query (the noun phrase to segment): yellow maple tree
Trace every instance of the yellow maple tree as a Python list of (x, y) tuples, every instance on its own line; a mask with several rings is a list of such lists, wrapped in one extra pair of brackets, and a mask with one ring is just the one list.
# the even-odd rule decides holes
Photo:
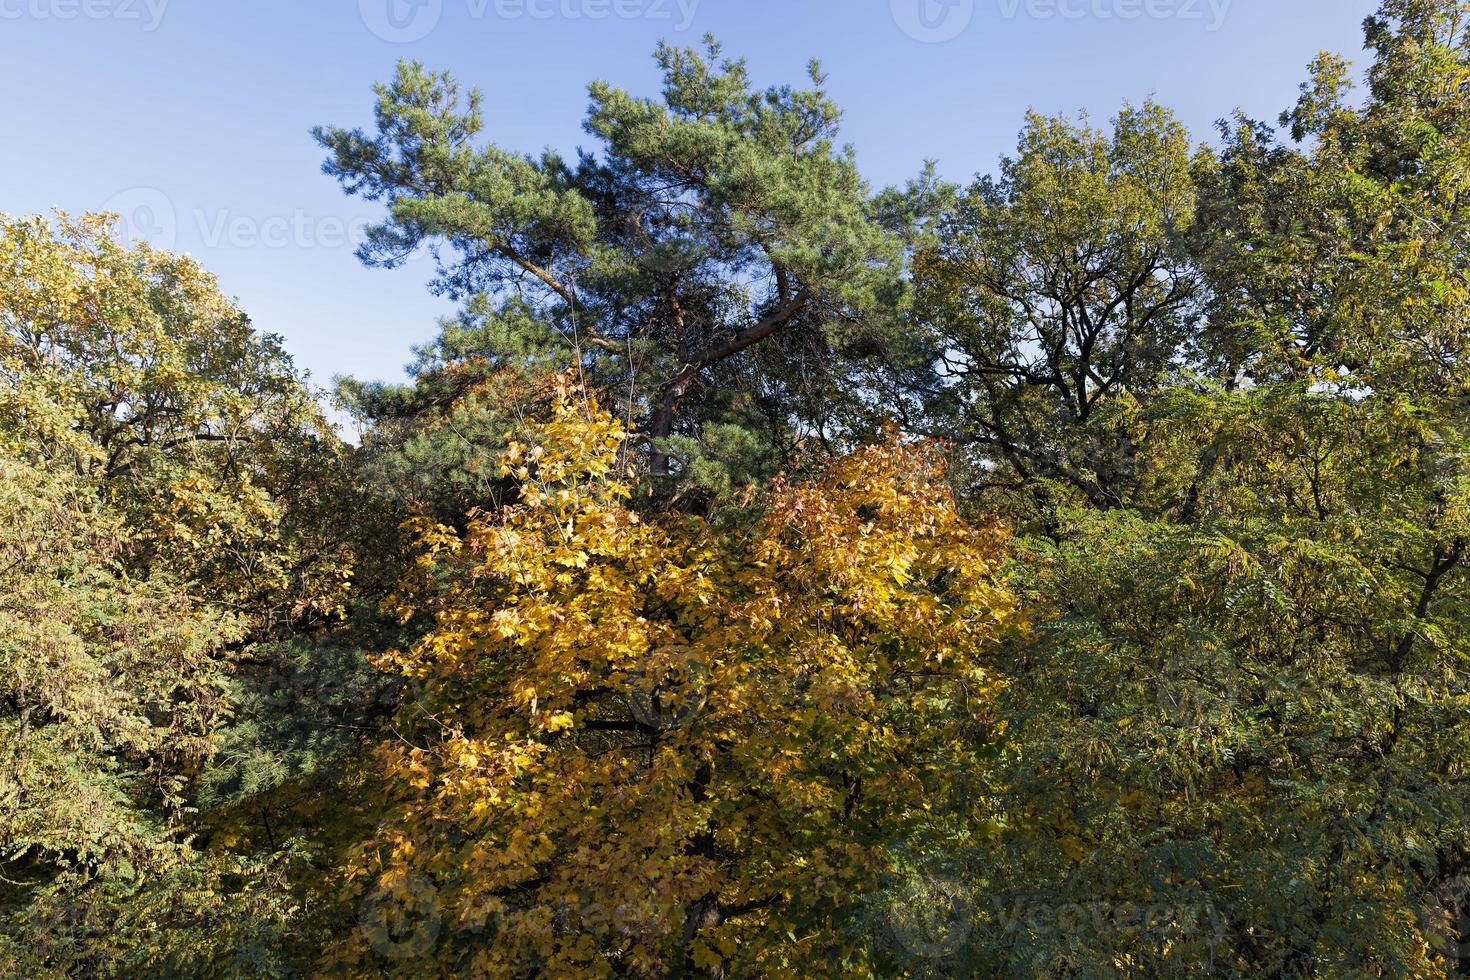
[(331, 968), (342, 973), (598, 976), (799, 974), (816, 962), (866, 973), (865, 939), (841, 925), (888, 867), (893, 842), (943, 794), (941, 760), (994, 737), (990, 711), (1000, 681), (984, 663), (1016, 612), (998, 572), (1005, 536), (999, 526), (972, 526), (957, 513), (934, 448), (896, 442), (858, 451), (811, 480), (777, 484), (763, 519), (745, 531), (719, 534), (706, 520), (686, 516), (644, 519), (632, 508), (626, 432), (615, 419), (567, 385), (546, 418), (532, 423), (501, 459), (501, 471), (520, 489), (512, 506), (474, 516), (465, 531), (424, 523), (417, 578), (405, 589), (403, 614), (430, 614), (434, 626), (416, 645), (385, 660), (411, 691), (381, 754), (392, 804), (376, 835), (348, 864), (348, 892), (363, 903), (359, 925), (332, 950)]

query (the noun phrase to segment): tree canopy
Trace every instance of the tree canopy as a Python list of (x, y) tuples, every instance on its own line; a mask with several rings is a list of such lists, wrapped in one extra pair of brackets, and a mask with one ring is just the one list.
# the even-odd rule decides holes
[[(578, 157), (522, 154), (486, 139), (482, 96), (415, 62), (378, 87), (372, 126), (318, 128), (326, 172), (385, 211), (359, 257), (390, 270), (424, 247), (438, 262), (433, 288), (461, 302), (400, 383), (345, 379), (321, 393), (191, 259), (118, 243), (108, 216), (0, 219), (0, 976), (983, 977), (1451, 977), (1470, 971), (1470, 281), (1470, 8), (1457, 0), (1386, 0), (1365, 26), (1367, 66), (1324, 52), (1279, 120), (1229, 116), (1202, 142), (1159, 101), (1123, 106), (1108, 123), (1032, 113), (995, 171), (952, 186), (929, 169), (898, 189), (865, 182), (817, 64), (802, 85), (762, 88), (715, 44), (656, 51), (663, 91), (651, 99), (595, 82)], [(330, 397), (358, 422), (349, 443), (327, 421)]]

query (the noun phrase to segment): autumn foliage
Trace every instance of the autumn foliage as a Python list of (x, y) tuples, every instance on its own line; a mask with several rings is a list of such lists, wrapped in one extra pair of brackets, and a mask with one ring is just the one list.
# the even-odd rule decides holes
[[(378, 90), (374, 130), (319, 129), (328, 172), (387, 211), (360, 256), (393, 267), (420, 245), (436, 248), (439, 289), (465, 300), (399, 384), (348, 379), (319, 392), (192, 259), (120, 242), (108, 216), (0, 218), (0, 977), (896, 977), (1450, 977), (1470, 965), (1470, 17), (1461, 0), (1385, 0), (1364, 31), (1372, 55), (1361, 97), (1343, 60), (1324, 54), (1280, 127), (1239, 117), (1203, 146), (1159, 103), (1125, 107), (1109, 126), (1030, 114), (1013, 157), (964, 188), (926, 172), (903, 189), (866, 186), (815, 65), (807, 88), (760, 89), (718, 49), (658, 49), (664, 89), (653, 99), (594, 84), (587, 130), (601, 145), (575, 161), (522, 155), (482, 140), (481, 97), (411, 62)], [(327, 398), (357, 427), (351, 440), (328, 421)]]
[(476, 518), (464, 532), (424, 525), (416, 585), (403, 598), (403, 615), (430, 610), (435, 626), (415, 645), (386, 660), (412, 687), (381, 756), (395, 807), (348, 872), (354, 887), (372, 896), (372, 926), (340, 948), (340, 962), (362, 968), (411, 957), (417, 969), (499, 976), (652, 974), (681, 959), (697, 969), (802, 973), (818, 964), (863, 962), (860, 937), (844, 936), (840, 921), (878, 878), (913, 820), (955, 792), (935, 775), (984, 745), (1000, 680), (986, 665), (1016, 606), (997, 576), (1004, 534), (960, 519), (933, 448), (894, 442), (860, 451), (812, 479), (779, 483), (762, 518), (750, 530), (721, 533), (699, 518), (642, 518), (631, 506), (625, 430), (581, 392), (568, 388), (547, 420), (533, 424), (500, 460), (520, 490), (512, 507)]

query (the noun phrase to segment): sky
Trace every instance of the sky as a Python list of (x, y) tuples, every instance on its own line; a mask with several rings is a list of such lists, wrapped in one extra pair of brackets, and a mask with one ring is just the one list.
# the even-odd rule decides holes
[(1307, 64), (1321, 49), (1346, 53), (1361, 65), (1361, 24), (1377, 0), (0, 0), (0, 213), (118, 211), (127, 235), (198, 257), (263, 331), (280, 334), (297, 362), (321, 385), (338, 374), (393, 381), (452, 306), (426, 289), (433, 270), (427, 256), (396, 270), (364, 268), (353, 253), (363, 227), (382, 216), (378, 205), (345, 195), (320, 169), (324, 153), (309, 136), (312, 125), (372, 126), (372, 84), (387, 79), (401, 57), (446, 70), (485, 94), (485, 137), (508, 150), (597, 148), (582, 128), (589, 81), (604, 79), (640, 95), (656, 96), (660, 85), (651, 55), (659, 40), (693, 46), (712, 33), (730, 55), (745, 58), (758, 85), (802, 83), (809, 59), (820, 58), (861, 167), (874, 186), (904, 183), (932, 158), (945, 178), (958, 181), (993, 170), (999, 157), (1013, 147), (1027, 108), (1107, 119), (1125, 102), (1153, 97), (1173, 108), (1201, 142), (1213, 138), (1213, 123), (1236, 109), (1270, 120), (1293, 102)]

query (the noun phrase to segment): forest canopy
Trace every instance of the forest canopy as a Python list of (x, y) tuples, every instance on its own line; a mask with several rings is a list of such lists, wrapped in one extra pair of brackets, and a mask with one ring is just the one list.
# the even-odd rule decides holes
[[(0, 217), (0, 977), (110, 977), (1448, 977), (1470, 970), (1470, 10), (1460, 0), (1386, 0), (1365, 26), (1366, 66), (1324, 52), (1279, 120), (1228, 116), (1211, 139), (1189, 133), (1161, 99), (1121, 107), (1108, 122), (1028, 114), (1013, 152), (964, 186), (924, 171), (902, 188), (869, 185), (816, 62), (802, 83), (763, 88), (716, 44), (657, 49), (663, 89), (650, 98), (594, 82), (578, 158), (505, 149), (486, 135), (481, 95), (414, 61), (377, 87), (370, 126), (316, 128), (325, 172), (381, 210), (358, 256), (387, 270), (430, 251), (436, 290), (460, 304), (399, 384), (345, 378), (323, 393), (193, 259), (121, 241), (113, 215)], [(345, 440), (332, 413), (350, 415), (362, 438)]]

